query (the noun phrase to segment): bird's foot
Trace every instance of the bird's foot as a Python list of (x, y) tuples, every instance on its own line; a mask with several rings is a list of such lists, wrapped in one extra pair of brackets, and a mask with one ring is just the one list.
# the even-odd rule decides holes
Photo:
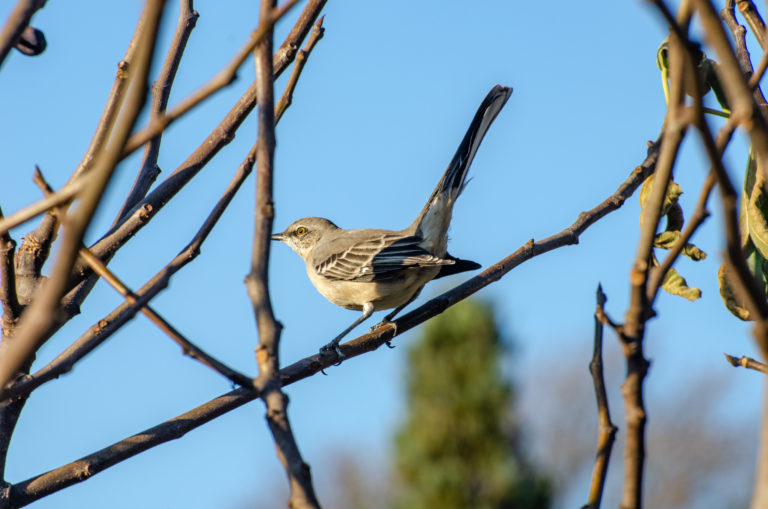
[[(392, 322), (387, 316), (385, 319), (377, 324), (370, 327), (370, 332), (374, 332), (378, 329), (388, 325), (392, 325), (393, 329), (393, 338), (397, 333), (397, 327), (396, 322)], [(392, 337), (388, 340), (384, 342), (390, 349), (395, 348), (391, 343)]]
[(339, 346), (339, 341), (334, 340), (320, 348), (319, 353), (321, 357), (328, 357), (334, 355), (337, 361), (334, 365), (336, 366), (340, 365), (345, 356), (342, 352)]

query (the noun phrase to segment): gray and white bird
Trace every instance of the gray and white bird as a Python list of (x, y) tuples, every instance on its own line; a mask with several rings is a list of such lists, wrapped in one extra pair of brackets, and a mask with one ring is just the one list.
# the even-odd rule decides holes
[(426, 283), (437, 278), (479, 268), (477, 263), (456, 258), (447, 253), (447, 233), (452, 216), (453, 205), (464, 188), (468, 170), (486, 132), (512, 93), (512, 88), (495, 85), (482, 102), (446, 171), (421, 212), (409, 227), (398, 231), (378, 229), (341, 229), (328, 219), (313, 217), (302, 218), (294, 222), (281, 233), (272, 235), (272, 240), (282, 241), (294, 250), (305, 262), (309, 279), (320, 293), (334, 304), (349, 309), (362, 311), (362, 315), (330, 342), (321, 348), (321, 353), (335, 350), (340, 359), (344, 356), (338, 346), (341, 339), (375, 311), (396, 308), (384, 320), (389, 321), (408, 304), (416, 298)]

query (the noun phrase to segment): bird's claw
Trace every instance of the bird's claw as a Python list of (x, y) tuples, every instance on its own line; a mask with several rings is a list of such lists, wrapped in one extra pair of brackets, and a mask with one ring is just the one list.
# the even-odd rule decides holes
[(333, 341), (327, 344), (320, 348), (319, 352), (321, 356), (328, 356), (334, 353), (338, 361), (333, 365), (336, 366), (340, 365), (345, 357), (340, 348), (339, 342)]
[(396, 322), (390, 321), (389, 319), (385, 318), (384, 320), (370, 327), (369, 332), (373, 332), (383, 327), (388, 325), (392, 325), (394, 330), (393, 332), (393, 336), (397, 334), (397, 327)]

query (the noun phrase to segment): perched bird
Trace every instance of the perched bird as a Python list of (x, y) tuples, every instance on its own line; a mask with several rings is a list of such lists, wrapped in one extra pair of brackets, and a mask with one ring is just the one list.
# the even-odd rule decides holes
[(321, 294), (333, 303), (345, 308), (362, 311), (362, 315), (329, 343), (321, 348), (321, 353), (335, 350), (339, 358), (343, 357), (338, 345), (343, 337), (375, 311), (396, 308), (384, 320), (389, 321), (403, 308), (416, 298), (426, 283), (437, 278), (479, 268), (477, 263), (456, 258), (447, 253), (447, 234), (455, 201), (463, 190), (468, 169), (486, 132), (512, 93), (512, 88), (495, 85), (482, 102), (446, 171), (421, 212), (409, 227), (398, 231), (374, 229), (343, 230), (327, 219), (316, 217), (308, 217), (295, 221), (282, 232), (272, 235), (272, 240), (282, 241), (303, 258), (310, 281)]

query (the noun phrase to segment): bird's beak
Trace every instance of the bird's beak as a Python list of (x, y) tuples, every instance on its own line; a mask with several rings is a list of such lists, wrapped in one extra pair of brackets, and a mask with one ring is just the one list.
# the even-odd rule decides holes
[(271, 236), (271, 240), (278, 241), (284, 241), (284, 235), (281, 233), (276, 233)]

